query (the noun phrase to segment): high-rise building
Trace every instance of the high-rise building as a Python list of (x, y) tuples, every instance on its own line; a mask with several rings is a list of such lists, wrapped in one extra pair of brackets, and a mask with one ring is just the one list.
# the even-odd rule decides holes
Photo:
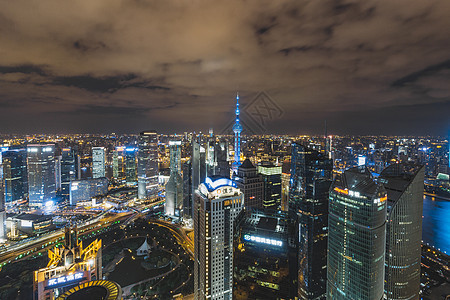
[(6, 208), (5, 201), (3, 172), (2, 157), (2, 153), (0, 149), (0, 243), (4, 242), (6, 239)]
[(183, 198), (183, 179), (181, 176), (181, 152), (180, 148), (181, 144), (181, 141), (169, 141), (170, 153), (170, 176), (168, 181), (165, 187), (166, 200), (165, 201), (165, 214), (169, 216), (180, 217), (182, 216)]
[(211, 178), (207, 177), (204, 183), (200, 184), (195, 196), (194, 223), (194, 298), (198, 300), (211, 299), (215, 299), (232, 300), (233, 273), (233, 242), (234, 220), (241, 211), (243, 204), (243, 195), (232, 180), (225, 178)]
[(257, 174), (257, 168), (253, 165), (249, 159), (245, 159), (243, 163), (238, 167), (237, 172), (233, 178), (237, 186), (241, 191), (244, 195), (244, 203), (246, 207), (263, 208), (264, 196), (264, 182), (261, 175)]
[(74, 180), (70, 182), (70, 188), (69, 201), (70, 205), (76, 205), (80, 202), (86, 202), (90, 201), (93, 197), (107, 194), (108, 190), (108, 180), (105, 176), (101, 178), (92, 178), (80, 180)]
[(296, 264), (296, 250), (291, 235), (293, 231), (291, 228), (292, 224), (288, 219), (288, 213), (276, 212), (272, 210), (260, 210), (253, 208), (244, 208), (235, 221), (233, 261), (233, 299), (294, 299), (297, 293), (295, 286), (292, 279), (293, 274), (290, 270), (290, 266)]
[(137, 180), (136, 156), (136, 154), (138, 149), (133, 147), (127, 147), (125, 150), (125, 164), (126, 184), (129, 185), (135, 185)]
[(29, 206), (42, 207), (47, 201), (55, 199), (56, 193), (55, 159), (55, 144), (31, 144), (27, 146), (28, 176), (28, 182)]
[(281, 180), (282, 166), (276, 166), (269, 162), (258, 166), (258, 173), (261, 174), (264, 184), (263, 208), (268, 209), (279, 210), (281, 206), (282, 188), (281, 184), (282, 178)]
[(239, 114), (240, 116), (239, 101), (239, 96), (237, 93), (236, 98), (236, 108), (235, 112), (236, 116), (235, 123), (233, 126), (233, 131), (235, 136), (234, 141), (234, 160), (232, 165), (232, 169), (236, 172), (238, 167), (241, 165), (240, 159), (241, 145), (240, 146), (241, 133), (243, 129), (241, 124), (240, 123)]
[(158, 136), (156, 131), (145, 131), (140, 133), (139, 137), (138, 146), (138, 199), (147, 199), (157, 194), (158, 190)]
[[(200, 140), (192, 140), (192, 155), (191, 164), (192, 170), (191, 174), (192, 178), (191, 193), (191, 199), (194, 200), (195, 198), (195, 192), (198, 188), (200, 184), (205, 180), (206, 176), (206, 163), (205, 159), (206, 157), (205, 148), (201, 144)], [(192, 209), (191, 208), (192, 215), (194, 210), (194, 202), (196, 201), (191, 201)]]
[(219, 176), (229, 178), (230, 174), (230, 171), (228, 159), (228, 145), (226, 141), (219, 141), (214, 137), (210, 137), (207, 142), (206, 163), (206, 170), (207, 176)]
[(192, 186), (192, 174), (191, 159), (189, 159), (189, 160), (183, 163), (182, 167), (183, 175), (182, 173), (183, 181), (183, 217), (186, 219), (192, 219), (192, 196), (191, 192)]
[(27, 153), (26, 149), (22, 148), (18, 148), (16, 149), (10, 149), (5, 151), (1, 154), (2, 158), (4, 186), (5, 200), (7, 206), (15, 205), (21, 203), (25, 202), (28, 197), (28, 186), (27, 163)]
[(70, 195), (70, 182), (77, 179), (77, 156), (74, 150), (70, 148), (63, 148), (61, 152), (60, 168), (61, 172), (61, 195), (63, 199), (68, 200)]
[(370, 172), (365, 166), (350, 168), (343, 173), (337, 175), (330, 189), (328, 253), (327, 280), (327, 299), (356, 299), (365, 300), (382, 299), (384, 292), (384, 273), (386, 238), (386, 206), (387, 195), (384, 186), (375, 182)]
[(420, 286), (422, 223), (423, 197), (424, 181), (424, 166), (407, 163), (400, 163), (388, 166), (380, 175), (379, 180), (384, 186), (387, 192), (387, 213), (386, 236), (385, 279), (385, 299), (419, 299)]
[(298, 235), (297, 245), (298, 249), (298, 295), (300, 299), (321, 299), (325, 297), (326, 291), (326, 282), (328, 219), (328, 191), (331, 184), (332, 170), (332, 162), (325, 154), (296, 143), (291, 145), (291, 168), (289, 196), (289, 208), (292, 218), (297, 222)]
[(106, 156), (104, 147), (92, 147), (92, 166), (93, 178), (96, 178), (105, 177), (105, 162)]

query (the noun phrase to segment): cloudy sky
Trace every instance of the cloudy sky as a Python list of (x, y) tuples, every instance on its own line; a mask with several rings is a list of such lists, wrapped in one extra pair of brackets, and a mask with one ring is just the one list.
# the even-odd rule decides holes
[(105, 0), (53, 1), (15, 0), (0, 2), (0, 132), (25, 133), (57, 132), (134, 133), (144, 129), (156, 129), (164, 133), (206, 130), (211, 127), (219, 132), (227, 128), (232, 117), (236, 92), (240, 95), (244, 122), (253, 132), (262, 131), (277, 133), (321, 133), (327, 119), (329, 132), (337, 134), (447, 134), (450, 128), (450, 0), (308, 1), (195, 1)]

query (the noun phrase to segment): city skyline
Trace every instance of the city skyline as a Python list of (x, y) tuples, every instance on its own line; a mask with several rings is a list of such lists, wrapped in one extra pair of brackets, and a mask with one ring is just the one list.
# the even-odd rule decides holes
[(245, 108), (261, 91), (265, 91), (281, 110), (281, 116), (267, 120), (265, 127), (268, 132), (296, 134), (321, 134), (327, 119), (330, 134), (448, 135), (450, 126), (446, 112), (450, 109), (448, 38), (450, 25), (450, 3), (443, 1), (367, 1), (363, 3), (321, 1), (294, 3), (284, 1), (273, 3), (231, 1), (213, 4), (201, 1), (191, 3), (98, 1), (94, 3), (55, 3), (50, 1), (33, 4), (17, 1), (0, 4), (4, 17), (0, 21), (2, 28), (0, 66), (0, 126), (2, 133), (79, 132), (99, 132), (135, 133), (148, 128), (163, 132), (193, 130), (206, 132), (211, 126), (220, 132), (233, 117), (234, 97), (238, 91), (242, 108), (242, 123), (246, 122)]

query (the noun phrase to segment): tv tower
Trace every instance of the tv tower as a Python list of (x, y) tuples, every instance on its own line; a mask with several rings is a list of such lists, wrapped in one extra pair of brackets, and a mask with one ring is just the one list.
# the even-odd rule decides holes
[(237, 168), (241, 165), (240, 158), (240, 137), (242, 130), (242, 126), (240, 123), (239, 117), (240, 113), (239, 104), (239, 96), (237, 92), (236, 99), (236, 108), (235, 112), (236, 116), (235, 123), (233, 126), (233, 130), (235, 135), (234, 157), (234, 161), (232, 165), (233, 171), (237, 172)]

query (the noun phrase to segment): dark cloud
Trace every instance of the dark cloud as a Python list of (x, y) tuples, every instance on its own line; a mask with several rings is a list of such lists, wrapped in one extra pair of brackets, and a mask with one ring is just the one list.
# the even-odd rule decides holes
[[(69, 131), (86, 130), (100, 122), (98, 130), (121, 132), (128, 131), (139, 132), (142, 126), (166, 131), (204, 130), (210, 127), (225, 128), (232, 116), (235, 92), (239, 89), (243, 105), (252, 101), (260, 91), (266, 91), (284, 112), (283, 117), (267, 121), (266, 131), (297, 133), (306, 132), (320, 133), (324, 119), (328, 119), (338, 133), (390, 132), (394, 134), (421, 132), (432, 134), (446, 134), (448, 119), (441, 112), (450, 100), (450, 17), (450, 2), (443, 0), (352, 1), (348, 0), (282, 1), (139, 1), (109, 0), (64, 2), (52, 0), (33, 2), (17, 0), (0, 3), (0, 128), (30, 132), (37, 130)], [(13, 122), (20, 118), (24, 119), (20, 125)], [(358, 123), (373, 119), (381, 122)]]

